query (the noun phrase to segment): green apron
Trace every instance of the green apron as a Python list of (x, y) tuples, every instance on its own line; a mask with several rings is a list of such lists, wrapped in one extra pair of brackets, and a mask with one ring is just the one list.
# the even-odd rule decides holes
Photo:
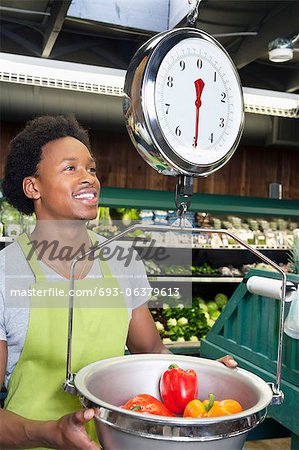
[[(35, 252), (28, 262), (35, 276), (35, 284), (31, 288), (41, 289), (44, 293), (50, 288), (56, 288), (64, 291), (65, 295), (61, 296), (62, 306), (58, 306), (56, 298), (54, 307), (50, 307), (54, 297), (48, 296), (30, 298), (30, 314), (27, 334), (20, 358), (10, 378), (8, 388), (8, 395), (5, 402), (5, 408), (29, 419), (44, 420), (57, 419), (64, 415), (82, 408), (78, 398), (64, 392), (61, 387), (66, 375), (66, 366), (68, 323), (69, 280), (51, 282), (47, 280)], [(124, 354), (129, 322), (128, 317), (128, 311), (123, 294), (116, 279), (112, 277), (108, 263), (99, 259), (102, 277), (91, 279), (75, 280), (75, 290), (96, 289), (98, 294), (92, 296), (92, 303), (82, 296), (75, 296), (74, 305), (72, 344), (72, 372), (76, 372), (83, 367), (96, 361)], [(26, 257), (31, 248), (27, 234), (23, 234), (17, 239)], [(99, 287), (102, 291), (108, 288), (114, 289), (117, 296), (104, 297), (99, 294)], [(93, 423), (87, 423), (88, 432), (91, 438), (96, 439)], [(95, 235), (90, 234), (91, 240), (95, 242)]]

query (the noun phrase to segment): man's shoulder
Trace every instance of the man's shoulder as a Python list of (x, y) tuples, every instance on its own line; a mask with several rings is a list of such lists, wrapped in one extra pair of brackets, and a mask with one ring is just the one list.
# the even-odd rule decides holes
[(16, 253), (20, 253), (20, 247), (17, 241), (13, 241), (12, 243), (6, 243), (4, 247), (0, 251), (0, 260), (2, 261), (8, 255), (10, 255)]
[(8, 244), (6, 244), (4, 248), (0, 250), (0, 268), (4, 268), (7, 263), (16, 263), (16, 265), (22, 264), (27, 261), (17, 241)]

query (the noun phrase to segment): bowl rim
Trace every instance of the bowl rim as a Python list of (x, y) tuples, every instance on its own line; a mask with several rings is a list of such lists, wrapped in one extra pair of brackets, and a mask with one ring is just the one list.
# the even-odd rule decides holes
[(106, 402), (93, 395), (87, 388), (85, 382), (86, 378), (93, 372), (95, 368), (103, 366), (118, 366), (129, 359), (133, 361), (147, 361), (151, 359), (163, 360), (167, 359), (168, 354), (145, 354), (119, 356), (94, 362), (84, 367), (77, 372), (74, 380), (75, 386), (80, 396), (85, 398), (95, 407), (102, 407), (110, 411), (134, 417), (134, 418), (151, 422), (162, 423), (184, 426), (196, 425), (201, 424), (220, 423), (224, 421), (233, 421), (239, 418), (248, 417), (266, 409), (271, 402), (273, 395), (271, 389), (266, 381), (254, 374), (244, 369), (238, 367), (234, 368), (227, 367), (221, 362), (204, 358), (182, 355), (177, 355), (169, 354), (170, 362), (190, 363), (191, 367), (194, 360), (199, 361), (204, 365), (220, 368), (223, 370), (231, 371), (240, 375), (245, 379), (251, 379), (255, 386), (260, 392), (261, 398), (254, 406), (239, 413), (230, 415), (210, 418), (196, 418), (170, 417), (148, 414), (144, 413), (142, 414), (122, 408)]

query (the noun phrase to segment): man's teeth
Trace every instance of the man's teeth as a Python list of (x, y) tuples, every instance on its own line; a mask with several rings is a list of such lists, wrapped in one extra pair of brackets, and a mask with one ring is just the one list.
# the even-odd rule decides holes
[(74, 198), (79, 199), (92, 199), (96, 196), (95, 195), (94, 193), (81, 193), (83, 194), (74, 195)]

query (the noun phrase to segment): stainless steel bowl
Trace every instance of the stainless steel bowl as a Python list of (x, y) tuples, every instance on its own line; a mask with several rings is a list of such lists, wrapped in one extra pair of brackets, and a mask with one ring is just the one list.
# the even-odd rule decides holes
[[(96, 426), (98, 437), (105, 450), (177, 450), (181, 449), (194, 450), (241, 450), (248, 432), (262, 422), (266, 416), (268, 406), (272, 399), (272, 392), (267, 383), (252, 373), (239, 368), (231, 369), (216, 361), (185, 356), (148, 354), (150, 355), (133, 355), (108, 359), (90, 364), (79, 371), (75, 378), (75, 384), (84, 406), (92, 406), (96, 408)], [(245, 410), (240, 413), (229, 416), (201, 419), (173, 418), (143, 414), (125, 410), (119, 407), (136, 394), (147, 393), (159, 398), (159, 382), (161, 375), (174, 362), (184, 369), (192, 368), (196, 370), (199, 380), (199, 399), (208, 398), (209, 393), (214, 393), (218, 399), (232, 398), (240, 402)]]

